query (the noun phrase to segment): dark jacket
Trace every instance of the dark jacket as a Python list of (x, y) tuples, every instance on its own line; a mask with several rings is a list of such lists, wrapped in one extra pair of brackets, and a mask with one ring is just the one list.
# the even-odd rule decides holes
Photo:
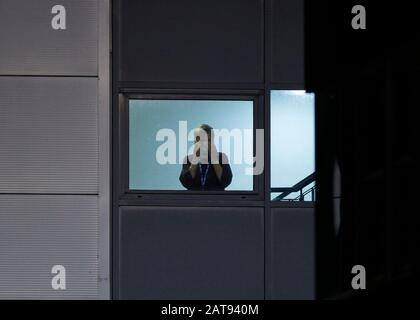
[[(228, 186), (229, 186), (232, 180), (232, 172), (228, 160), (227, 156), (223, 153), (218, 152), (219, 162), (223, 169), (221, 181), (220, 182), (211, 163), (202, 165), (202, 171), (200, 171), (199, 163), (194, 180), (192, 177), (189, 168), (191, 164), (188, 157), (184, 158), (182, 169), (179, 179), (182, 184), (186, 189), (191, 190), (224, 190)], [(206, 166), (209, 166), (205, 183), (204, 188), (202, 188), (201, 183), (201, 177), (204, 177), (206, 169)]]

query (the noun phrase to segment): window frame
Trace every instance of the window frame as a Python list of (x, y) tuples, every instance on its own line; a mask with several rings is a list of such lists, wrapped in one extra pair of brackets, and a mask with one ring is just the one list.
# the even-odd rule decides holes
[[(118, 96), (118, 128), (116, 128), (118, 145), (117, 155), (118, 167), (118, 188), (119, 200), (129, 203), (134, 200), (138, 202), (158, 200), (173, 201), (184, 199), (187, 200), (210, 201), (219, 200), (226, 201), (243, 201), (249, 200), (251, 201), (264, 200), (265, 195), (264, 188), (264, 183), (265, 169), (261, 175), (253, 176), (253, 190), (215, 191), (175, 190), (142, 190), (144, 189), (134, 190), (129, 188), (129, 104), (130, 100), (207, 100), (224, 101), (228, 100), (237, 101), (253, 101), (253, 108), (254, 156), (256, 148), (256, 129), (264, 129), (263, 118), (264, 108), (264, 95), (262, 91), (258, 90), (247, 90), (211, 91), (177, 92), (162, 92), (135, 90), (121, 90)], [(264, 138), (266, 138), (266, 132), (264, 131)]]
[[(317, 185), (318, 185), (317, 172), (317, 96), (314, 92), (308, 91), (301, 87), (297, 87), (293, 86), (289, 87), (279, 86), (272, 86), (267, 91), (269, 103), (267, 105), (268, 111), (266, 120), (270, 129), (268, 134), (269, 138), (266, 147), (269, 151), (266, 156), (269, 157), (268, 162), (270, 167), (267, 172), (270, 175), (269, 184), (267, 188), (268, 199), (267, 200), (272, 208), (315, 208), (318, 190)], [(271, 179), (272, 170), (272, 163), (271, 159), (272, 153), (271, 134), (272, 130), (271, 126), (272, 118), (272, 93), (275, 91), (305, 91), (305, 94), (310, 93), (314, 94), (314, 153), (315, 151), (314, 160), (314, 172), (310, 175), (314, 174), (314, 181), (313, 181), (315, 189), (314, 194), (315, 199), (312, 201), (291, 201), (287, 200), (281, 201), (274, 201), (272, 198), (273, 193), (281, 193), (293, 190), (293, 186), (285, 187), (273, 186)]]

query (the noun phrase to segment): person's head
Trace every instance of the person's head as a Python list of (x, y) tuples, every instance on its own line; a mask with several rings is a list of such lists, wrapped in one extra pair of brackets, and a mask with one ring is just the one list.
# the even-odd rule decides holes
[(194, 134), (196, 143), (203, 140), (204, 138), (208, 138), (207, 139), (208, 146), (211, 146), (212, 140), (213, 142), (214, 134), (213, 129), (210, 125), (206, 124), (202, 124), (196, 128)]

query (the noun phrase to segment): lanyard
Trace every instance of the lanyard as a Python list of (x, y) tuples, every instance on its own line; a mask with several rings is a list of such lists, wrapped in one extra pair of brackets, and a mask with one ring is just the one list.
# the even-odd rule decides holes
[(208, 171), (210, 166), (208, 163), (206, 169), (204, 176), (202, 170), (202, 164), (199, 164), (200, 172), (200, 177), (202, 190), (204, 190), (204, 185), (205, 187)]

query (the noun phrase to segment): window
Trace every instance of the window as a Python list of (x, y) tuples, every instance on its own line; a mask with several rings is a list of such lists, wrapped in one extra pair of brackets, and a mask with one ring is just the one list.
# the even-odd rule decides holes
[(180, 180), (181, 171), (185, 157), (193, 153), (194, 135), (195, 129), (202, 124), (207, 124), (212, 127), (215, 134), (214, 141), (217, 151), (226, 155), (232, 172), (232, 179), (225, 191), (254, 191), (254, 175), (246, 173), (248, 168), (253, 167), (254, 139), (254, 123), (255, 101), (254, 97), (223, 97), (219, 99), (214, 97), (197, 98), (157, 97), (148, 96), (129, 97), (128, 102), (128, 187), (130, 191), (164, 190), (168, 191), (187, 190)]
[(271, 187), (273, 201), (315, 201), (315, 192), (315, 95), (304, 91), (290, 91), (276, 90), (271, 92)]

